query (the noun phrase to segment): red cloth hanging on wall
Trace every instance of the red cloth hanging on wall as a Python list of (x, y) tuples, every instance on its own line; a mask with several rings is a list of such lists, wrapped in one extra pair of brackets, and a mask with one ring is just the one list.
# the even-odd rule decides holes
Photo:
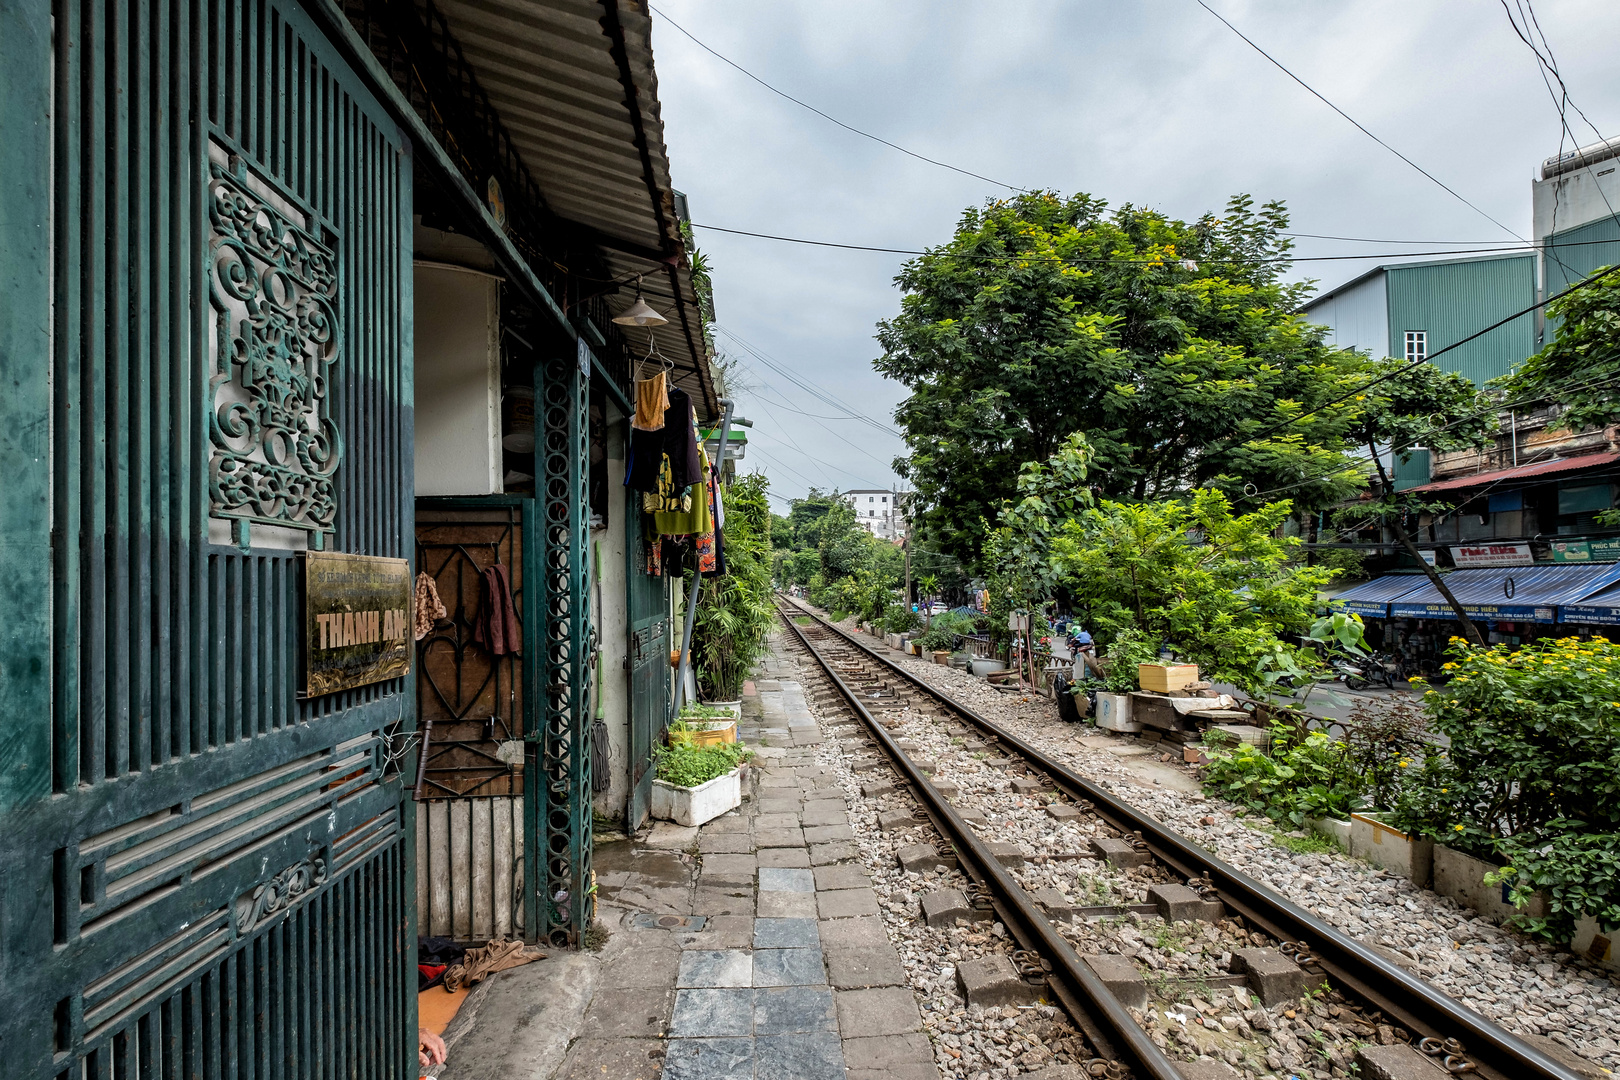
[(494, 655), (499, 656), (522, 653), (522, 629), (517, 617), (507, 569), (503, 564), (498, 563), (480, 572), (480, 607), (474, 623), (473, 639)]

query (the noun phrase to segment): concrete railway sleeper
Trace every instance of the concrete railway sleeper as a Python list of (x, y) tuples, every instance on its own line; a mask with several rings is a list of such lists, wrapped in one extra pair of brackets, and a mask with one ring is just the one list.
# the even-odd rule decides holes
[[(784, 604), (783, 619), (823, 672), (828, 684), (811, 694), (818, 707), (851, 711), (886, 759), (857, 760), (853, 766), (868, 801), (903, 804), (878, 813), (878, 827), (886, 832), (909, 829), (925, 818), (944, 841), (899, 846), (896, 860), (909, 872), (956, 865), (973, 883), (964, 890), (943, 889), (921, 896), (921, 917), (934, 927), (998, 917), (1021, 948), (1010, 965), (961, 965), (957, 978), (966, 997), (988, 1001), (1015, 984), (1044, 985), (1088, 1039), (1097, 1057), (1085, 1065), (1086, 1075), (1150, 1077), (1165, 1080), (1244, 1075), (1223, 1065), (1203, 1028), (1232, 1039), (1224, 1048), (1234, 1064), (1257, 1064), (1252, 1054), (1269, 1045), (1260, 1074), (1290, 1075), (1288, 1051), (1321, 1054), (1315, 1065), (1360, 1066), (1359, 1075), (1399, 1079), (1446, 1075), (1577, 1080), (1578, 1074), (1392, 964), (921, 679), (806, 607)], [(1025, 853), (1018, 844), (980, 838), (992, 825), (956, 781), (952, 761), (969, 760), (980, 773), (988, 765), (1009, 794), (1057, 793), (1043, 810), (1067, 840), (1068, 849)], [(1152, 925), (1196, 951), (1219, 949), (1226, 973), (1177, 978), (1131, 960), (1133, 936)], [(1058, 867), (1120, 876), (1145, 902), (1078, 905), (1044, 884)], [(1187, 998), (1202, 1007), (1204, 997), (1258, 998), (1263, 1008), (1221, 1016), (1221, 1009), (1164, 1010), (1164, 1001)], [(1175, 1062), (1164, 1051), (1173, 1041), (1185, 1053), (1208, 1051), (1216, 1061)], [(1267, 1009), (1289, 1005), (1273, 1028)], [(956, 753), (941, 753), (938, 732)]]

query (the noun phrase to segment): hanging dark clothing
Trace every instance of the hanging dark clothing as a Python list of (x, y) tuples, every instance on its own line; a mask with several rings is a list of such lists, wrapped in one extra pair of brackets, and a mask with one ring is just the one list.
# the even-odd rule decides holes
[(522, 653), (522, 630), (516, 614), (507, 568), (502, 564), (498, 563), (480, 572), (480, 606), (474, 621), (473, 639), (495, 656)]
[(652, 431), (630, 428), (629, 450), (625, 486), (640, 492), (653, 492), (657, 490), (659, 471), (664, 451), (665, 433), (663, 429)]
[(662, 433), (664, 438), (663, 451), (670, 459), (673, 483), (678, 488), (687, 488), (703, 479), (705, 474), (699, 451), (696, 434), (693, 409), (689, 395), (677, 387), (671, 387), (668, 392), (670, 407)]

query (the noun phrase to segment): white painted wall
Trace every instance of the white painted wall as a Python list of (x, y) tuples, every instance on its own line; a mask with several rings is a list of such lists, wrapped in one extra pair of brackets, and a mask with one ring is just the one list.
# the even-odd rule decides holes
[(417, 496), (483, 495), (501, 492), (500, 417), (499, 278), (475, 269), (418, 261), (414, 271), (415, 403), (415, 492)]
[(1620, 209), (1620, 159), (1612, 158), (1551, 179), (1532, 181), (1534, 236), (1539, 241), (1556, 231), (1561, 232), (1592, 221), (1609, 218)]
[(1379, 272), (1350, 288), (1342, 288), (1306, 306), (1303, 317), (1310, 323), (1329, 326), (1327, 343), (1339, 347), (1365, 350), (1374, 359), (1389, 355), (1390, 341), (1386, 274)]
[(595, 809), (607, 817), (621, 819), (626, 811), (629, 792), (629, 739), (630, 673), (626, 665), (628, 650), (628, 619), (625, 524), (628, 507), (625, 488), (621, 482), (626, 467), (625, 418), (610, 402), (607, 409), (608, 528), (593, 531), (602, 582), (593, 599), (593, 625), (597, 627), (602, 657), (600, 694), (611, 745), (612, 787), (593, 798)]

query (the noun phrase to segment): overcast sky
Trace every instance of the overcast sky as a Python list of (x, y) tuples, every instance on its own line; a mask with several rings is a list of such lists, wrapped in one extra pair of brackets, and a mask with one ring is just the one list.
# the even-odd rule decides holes
[[(1151, 206), (1181, 219), (1219, 208), (1233, 192), (1286, 200), (1298, 232), (1403, 240), (1511, 242), (1514, 238), (1379, 146), (1283, 74), (1192, 0), (1057, 2), (850, 2), (846, 0), (654, 0), (656, 7), (704, 43), (761, 78), (852, 126), (998, 181)], [(1209, 0), (1211, 6), (1347, 113), (1522, 238), (1530, 236), (1530, 183), (1541, 161), (1559, 149), (1560, 124), (1531, 52), (1517, 39), (1496, 0), (1300, 3), (1295, 0)], [(747, 464), (763, 468), (784, 500), (817, 487), (888, 487), (901, 441), (851, 411), (889, 427), (905, 389), (873, 372), (875, 323), (899, 309), (894, 277), (905, 256), (815, 248), (700, 230), (696, 240), (712, 259), (721, 350), (743, 360), (738, 412), (754, 421)], [(1006, 189), (921, 162), (841, 128), (765, 89), (705, 51), (655, 12), (653, 41), (674, 183), (688, 194), (695, 223), (844, 243), (919, 249), (947, 241), (962, 210)], [(1605, 136), (1620, 134), (1620, 3), (1540, 0), (1535, 10), (1574, 100)], [(1422, 247), (1299, 240), (1298, 255), (1389, 254)], [(1333, 286), (1377, 262), (1300, 263), (1293, 274)], [(1570, 113), (1582, 145), (1596, 137)], [(822, 401), (790, 376), (844, 404)]]

